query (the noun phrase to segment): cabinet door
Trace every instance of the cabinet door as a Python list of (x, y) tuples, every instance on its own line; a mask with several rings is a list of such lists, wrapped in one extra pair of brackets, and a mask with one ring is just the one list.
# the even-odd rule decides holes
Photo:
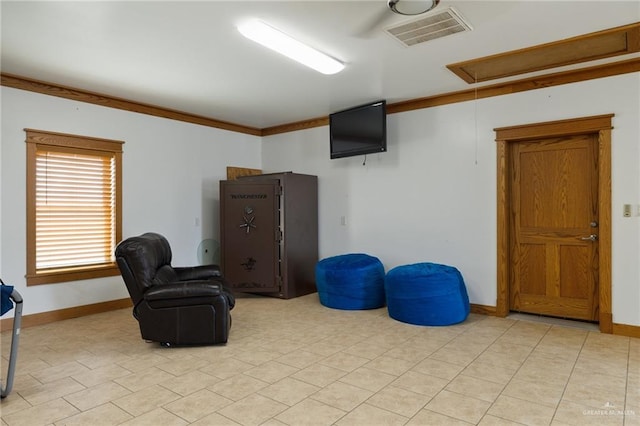
[(279, 291), (279, 246), (280, 242), (279, 205), (279, 182), (271, 180), (259, 182), (220, 181), (221, 215), (222, 271), (225, 277), (233, 288), (241, 292), (260, 292), (271, 293)]

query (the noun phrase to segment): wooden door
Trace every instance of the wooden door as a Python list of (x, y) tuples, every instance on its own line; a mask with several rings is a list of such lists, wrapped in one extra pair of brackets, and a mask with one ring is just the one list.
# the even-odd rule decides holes
[(598, 264), (598, 215), (598, 145), (597, 134), (584, 134), (516, 142), (511, 146), (510, 245), (510, 309), (515, 311), (594, 321), (598, 320)]
[(280, 263), (280, 223), (279, 198), (280, 186), (278, 180), (266, 180), (258, 182), (245, 182), (237, 181), (220, 181), (221, 217), (221, 268), (225, 277), (232, 287), (238, 291), (270, 293), (279, 291)]

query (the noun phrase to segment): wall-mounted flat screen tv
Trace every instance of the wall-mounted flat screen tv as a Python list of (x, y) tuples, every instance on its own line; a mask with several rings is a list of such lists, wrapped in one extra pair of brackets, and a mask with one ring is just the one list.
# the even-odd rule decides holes
[(386, 151), (386, 101), (382, 100), (330, 114), (330, 158), (333, 159)]

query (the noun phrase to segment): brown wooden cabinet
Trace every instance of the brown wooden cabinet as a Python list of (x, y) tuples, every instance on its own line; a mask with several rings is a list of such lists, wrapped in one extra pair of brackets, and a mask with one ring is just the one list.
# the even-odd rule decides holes
[(315, 266), (318, 260), (318, 211), (317, 176), (288, 172), (242, 177), (236, 180), (225, 180), (220, 182), (221, 270), (235, 292), (258, 293), (287, 299), (315, 292)]

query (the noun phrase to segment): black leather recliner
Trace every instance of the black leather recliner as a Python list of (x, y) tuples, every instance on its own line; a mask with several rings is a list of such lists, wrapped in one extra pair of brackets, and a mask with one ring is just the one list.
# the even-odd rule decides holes
[(133, 303), (133, 315), (138, 321), (143, 339), (159, 342), (165, 346), (178, 345), (201, 345), (227, 343), (231, 322), (230, 310), (235, 306), (235, 298), (225, 282), (217, 265), (206, 265), (190, 267), (171, 267), (172, 252), (166, 237), (156, 233), (146, 233), (139, 236), (128, 238), (117, 245), (115, 252), (116, 260)]

